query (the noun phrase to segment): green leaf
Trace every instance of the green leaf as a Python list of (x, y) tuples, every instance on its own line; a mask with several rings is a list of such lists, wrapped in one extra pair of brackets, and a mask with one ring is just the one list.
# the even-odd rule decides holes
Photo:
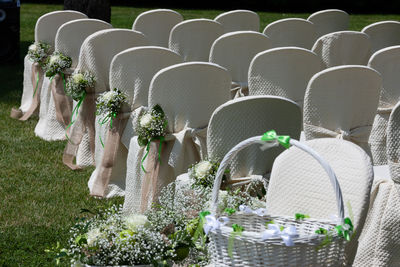
[(147, 145), (149, 141), (147, 139), (140, 136), (138, 136), (138, 140), (137, 138), (139, 146), (142, 146), (143, 147)]

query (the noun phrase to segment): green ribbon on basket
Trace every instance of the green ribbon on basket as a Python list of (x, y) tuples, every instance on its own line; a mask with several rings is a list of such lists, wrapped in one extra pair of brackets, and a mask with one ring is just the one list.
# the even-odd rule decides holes
[(305, 214), (297, 213), (295, 215), (295, 219), (298, 220), (304, 220), (306, 218), (310, 218), (310, 216)]
[[(71, 117), (71, 121), (69, 125), (65, 128), (66, 132), (65, 135), (68, 140), (70, 140), (68, 135), (67, 134), (67, 130), (75, 123), (76, 119), (78, 116), (79, 109), (83, 102), (86, 96), (86, 91), (84, 91), (82, 95), (74, 109), (73, 109)], [(74, 115), (75, 113), (75, 120), (73, 119)]]
[(233, 224), (232, 226), (233, 230), (230, 235), (228, 242), (228, 254), (231, 259), (233, 256), (233, 252), (234, 240), (236, 236), (241, 236), (243, 231), (244, 231), (244, 227), (240, 225), (236, 224)]
[(211, 214), (211, 212), (207, 211), (203, 211), (199, 213), (199, 219), (198, 226), (193, 236), (193, 242), (195, 242), (197, 241), (199, 237), (204, 235), (204, 231), (203, 228), (206, 221), (205, 217)]
[(150, 147), (150, 143), (153, 141), (159, 140), (160, 142), (158, 152), (158, 159), (161, 165), (161, 156), (162, 142), (166, 141), (164, 136), (160, 136), (160, 137), (153, 138), (147, 143), (146, 148), (146, 153), (144, 157), (142, 158), (141, 163), (141, 167), (144, 172), (147, 173), (147, 172), (144, 167), (143, 164), (149, 153)]
[[(103, 125), (109, 122), (110, 120), (110, 129), (112, 129), (113, 118), (114, 120), (117, 116), (117, 113), (115, 112), (111, 112), (113, 113), (110, 113), (101, 120), (98, 121), (100, 125)], [(104, 144), (102, 140), (102, 139), (100, 134), (99, 137), (102, 146), (104, 149)]]
[(37, 91), (39, 82), (39, 72), (37, 72), (36, 84), (35, 89), (33, 95), (33, 99)]
[(354, 227), (350, 218), (346, 217), (344, 220), (344, 224), (335, 226), (335, 228), (337, 232), (339, 237), (343, 237), (344, 238), (349, 242), (353, 233)]
[(263, 141), (272, 141), (277, 140), (283, 147), (288, 148), (290, 147), (290, 136), (284, 135), (277, 135), (275, 130), (271, 130), (264, 133), (264, 134), (261, 139)]

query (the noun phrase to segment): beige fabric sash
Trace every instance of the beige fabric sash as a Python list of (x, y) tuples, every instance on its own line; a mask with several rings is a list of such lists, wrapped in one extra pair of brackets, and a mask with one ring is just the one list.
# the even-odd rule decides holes
[(101, 163), (99, 171), (93, 185), (91, 195), (94, 196), (104, 197), (105, 192), (110, 180), (117, 153), (120, 145), (121, 145), (121, 137), (126, 126), (130, 115), (130, 111), (128, 112), (120, 113), (113, 121), (111, 129), (108, 129)]
[(63, 156), (63, 163), (67, 166), (73, 170), (80, 169), (80, 167), (73, 163), (74, 160), (77, 154), (78, 149), (84, 135), (87, 131), (89, 135), (90, 145), (90, 149), (94, 163), (95, 143), (95, 122), (96, 100), (96, 93), (87, 93), (85, 98), (80, 108), (79, 112), (78, 117), (75, 122), (71, 128), (68, 142), (65, 148)]
[(246, 82), (238, 82), (232, 81), (231, 88), (231, 98), (234, 99), (240, 97), (247, 96), (249, 93), (248, 87), (248, 83)]
[[(20, 110), (16, 109), (12, 109), (10, 117), (24, 121), (28, 120), (31, 116), (37, 112), (40, 105), (40, 93), (43, 82), (44, 74), (44, 72), (39, 63), (35, 62), (32, 65), (31, 80), (33, 87), (33, 93), (34, 93), (31, 105), (29, 109), (23, 114)], [(37, 82), (37, 78), (39, 74), (39, 79), (38, 83)], [(36, 86), (36, 82), (38, 84), (37, 87)]]
[[(183, 159), (185, 156), (185, 150), (189, 145), (190, 143), (194, 143), (195, 147), (201, 158), (207, 154), (205, 140), (207, 132), (207, 127), (203, 128), (195, 129), (188, 128), (177, 133), (172, 134), (168, 134), (162, 144), (161, 153), (161, 157), (163, 160), (163, 150), (168, 143), (172, 142), (173, 147), (168, 158), (168, 165), (177, 170), (182, 170), (183, 166)], [(141, 193), (141, 212), (146, 211), (150, 198), (151, 202), (157, 202), (158, 191), (160, 163), (158, 159), (159, 141), (155, 141), (150, 143), (150, 148), (148, 156), (146, 160), (146, 173), (143, 179)]]
[(388, 158), (388, 163), (391, 176), (392, 179), (395, 183), (400, 184), (400, 162), (394, 162), (389, 159)]
[[(69, 124), (71, 120), (72, 110), (72, 99), (65, 94), (64, 82), (62, 76), (57, 73), (52, 80), (50, 87), (51, 87), (51, 91), (53, 96), (56, 112), (56, 117), (57, 121), (61, 123), (66, 128)], [(72, 74), (73, 70), (68, 70), (64, 72), (64, 76), (65, 80)]]
[(372, 128), (371, 124), (367, 126), (362, 126), (354, 128), (349, 131), (345, 131), (340, 129), (334, 131), (318, 126), (308, 124), (304, 122), (304, 130), (307, 132), (311, 132), (313, 136), (320, 138), (328, 137), (329, 138), (335, 138), (347, 140), (353, 142), (357, 144), (368, 143), (369, 136)]
[(377, 114), (389, 114), (389, 116), (392, 111), (394, 107), (395, 106), (390, 106), (392, 107), (388, 107), (382, 108), (384, 107), (378, 107), (377, 112)]

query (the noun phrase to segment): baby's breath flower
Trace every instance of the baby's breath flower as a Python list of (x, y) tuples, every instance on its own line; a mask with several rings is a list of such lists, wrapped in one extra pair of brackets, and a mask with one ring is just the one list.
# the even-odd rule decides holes
[(86, 92), (86, 88), (94, 87), (95, 83), (95, 76), (88, 72), (80, 72), (78, 71), (74, 73), (67, 79), (67, 81), (65, 90), (66, 94), (76, 101), (79, 101), (83, 96)]
[(99, 95), (97, 99), (96, 104), (97, 108), (96, 115), (100, 115), (104, 117), (105, 118), (110, 117), (115, 117), (119, 112), (124, 102), (125, 104), (127, 97), (125, 93), (116, 88), (113, 89), (105, 92)]
[(50, 51), (50, 45), (46, 44), (47, 43), (36, 42), (32, 44), (31, 44), (28, 49), (28, 55), (29, 59), (40, 64), (43, 64), (46, 58), (47, 58)]
[(51, 77), (58, 73), (62, 72), (68, 68), (70, 68), (72, 64), (72, 60), (70, 57), (66, 56), (59, 52), (54, 52), (51, 56), (47, 58), (46, 65), (45, 64), (46, 75), (47, 77)]
[(140, 146), (146, 146), (147, 144), (155, 139), (165, 136), (167, 128), (167, 121), (163, 110), (160, 105), (155, 105), (152, 109), (148, 111), (143, 113), (139, 118), (138, 123), (136, 126), (136, 131), (138, 135), (138, 142)]

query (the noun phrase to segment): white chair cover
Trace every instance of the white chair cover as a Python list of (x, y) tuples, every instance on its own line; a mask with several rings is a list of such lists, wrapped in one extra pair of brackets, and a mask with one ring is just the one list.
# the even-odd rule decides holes
[(378, 72), (366, 66), (340, 66), (327, 69), (314, 75), (311, 79), (306, 90), (304, 105), (304, 113), (303, 118), (305, 135), (307, 140), (318, 138), (329, 137), (343, 139), (350, 141), (360, 146), (370, 155), (370, 150), (368, 144), (368, 140), (379, 100), (379, 96), (382, 80)]
[[(78, 64), (80, 47), (86, 38), (93, 33), (98, 31), (112, 28), (112, 25), (103, 21), (95, 19), (78, 19), (66, 23), (61, 26), (57, 32), (55, 40), (55, 51), (60, 52), (67, 56), (71, 57), (72, 61), (72, 65), (70, 69), (66, 70), (65, 74), (72, 73)], [(43, 83), (41, 94), (39, 120), (35, 128), (35, 135), (47, 141), (61, 140), (65, 140), (65, 125), (57, 120), (55, 103), (52, 95), (50, 78), (45, 76)]]
[[(293, 216), (297, 213), (307, 214), (312, 218), (331, 219), (333, 215), (337, 215), (337, 205), (336, 198), (328, 177), (322, 166), (313, 158), (297, 147), (293, 147), (278, 156), (273, 165), (267, 196), (267, 207), (270, 214)], [(366, 218), (369, 204), (371, 186), (373, 181), (373, 170), (370, 158), (362, 149), (347, 141), (328, 138), (309, 141), (305, 142), (330, 164), (338, 179), (342, 192), (346, 216), (353, 216), (352, 220), (355, 228), (355, 234), (350, 242), (346, 247), (346, 254), (347, 266), (351, 266), (357, 247), (357, 241)], [(348, 211), (350, 206), (352, 211)]]
[[(62, 11), (58, 11), (50, 12), (40, 17), (37, 21), (35, 27), (35, 42), (43, 42), (51, 45), (53, 52), (56, 33), (59, 27), (66, 22), (77, 19), (87, 18), (87, 16), (80, 12), (69, 10)], [(24, 70), (23, 87), (23, 91), (21, 101), (21, 105), (19, 109), (23, 112), (27, 111), (31, 105), (33, 96), (34, 89), (31, 80), (31, 74), (32, 60), (31, 62), (26, 54), (24, 61)], [(36, 89), (40, 91), (40, 88)]]
[(149, 41), (150, 45), (168, 47), (169, 36), (172, 28), (177, 24), (183, 21), (182, 15), (177, 12), (173, 10), (167, 9), (157, 9), (144, 12), (138, 15), (133, 24), (132, 29), (143, 33)]
[(339, 31), (343, 31), (348, 30), (349, 22), (349, 14), (343, 10), (335, 9), (326, 9), (328, 10), (323, 10), (313, 13), (306, 19), (311, 22), (315, 24), (318, 38), (326, 34)]
[(322, 63), (319, 57), (314, 53), (306, 49), (294, 47), (284, 47), (271, 49), (260, 53), (255, 56), (250, 65), (249, 72), (249, 95), (272, 95), (284, 97), (290, 99), (298, 104), (302, 110), (305, 91), (309, 81), (314, 74), (322, 70)]
[(400, 45), (400, 21), (382, 21), (380, 22), (373, 23), (363, 28), (362, 31), (370, 36), (372, 45), (372, 54), (381, 49), (389, 46)]
[[(127, 115), (129, 116), (125, 129), (122, 134), (121, 143), (118, 147), (116, 154), (115, 164), (112, 168), (111, 177), (105, 192), (104, 197), (122, 196), (125, 192), (126, 169), (127, 157), (130, 139), (135, 135), (134, 129), (135, 129), (138, 117), (143, 110), (147, 105), (149, 88), (151, 80), (156, 73), (160, 70), (171, 65), (177, 64), (182, 62), (181, 57), (175, 53), (165, 48), (150, 46), (140, 47), (130, 48), (119, 53), (113, 58), (110, 67), (110, 89), (117, 88), (128, 95), (127, 99), (130, 108)], [(101, 125), (97, 122), (102, 118), (98, 116), (96, 118), (96, 139), (95, 155), (96, 167), (92, 174), (88, 183), (90, 192), (93, 194), (93, 185), (100, 182), (98, 176), (101, 165), (104, 149), (101, 144), (100, 136), (105, 144), (108, 141), (106, 137), (109, 126), (108, 124)]]
[[(95, 107), (95, 100), (98, 95), (109, 89), (109, 74), (110, 64), (114, 56), (118, 53), (126, 49), (131, 47), (148, 45), (148, 41), (143, 34), (132, 30), (124, 29), (109, 29), (96, 32), (85, 39), (81, 47), (79, 58), (79, 62), (76, 71), (89, 72), (95, 76), (96, 80), (95, 88), (88, 88), (85, 101), (80, 108), (76, 121), (71, 128), (71, 132), (64, 156), (67, 154), (72, 156), (76, 156), (77, 165), (82, 167), (94, 164), (94, 158), (95, 121), (94, 117)], [(80, 140), (81, 132), (85, 132), (82, 140)], [(92, 116), (89, 118), (84, 118), (87, 116)], [(86, 121), (86, 125), (82, 122)], [(69, 145), (74, 146), (69, 148)]]
[(221, 24), (213, 20), (205, 19), (194, 19), (190, 20), (187, 20), (180, 23), (173, 27), (170, 34), (169, 41), (169, 48), (182, 56), (185, 62), (190, 61), (201, 61), (208, 62), (210, 50), (213, 43), (216, 39), (224, 33), (224, 29)]
[(369, 141), (373, 158), (374, 165), (387, 165), (386, 150), (386, 134), (387, 126), (390, 114), (393, 108), (400, 100), (400, 46), (395, 46), (382, 49), (373, 54), (369, 62), (368, 66), (378, 71), (382, 75), (383, 85), (380, 95), (380, 99), (378, 108), (373, 125)]
[(354, 264), (353, 266), (361, 267), (362, 266), (387, 266), (391, 267), (400, 266), (400, 233), (398, 230), (400, 223), (400, 141), (400, 102), (394, 108), (390, 116), (387, 132), (387, 155), (389, 163), (391, 178), (389, 177), (375, 181), (372, 189), (370, 207), (366, 221), (360, 237), (359, 246)]
[[(211, 63), (192, 62), (173, 65), (158, 72), (151, 81), (148, 102), (150, 108), (159, 103), (165, 112), (168, 122), (168, 133), (162, 145), (161, 161), (158, 174), (152, 188), (153, 198), (149, 197), (142, 202), (143, 187), (142, 182), (145, 174), (141, 168), (141, 162), (146, 149), (138, 145), (136, 136), (131, 139), (128, 157), (127, 175), (124, 211), (129, 212), (136, 212), (145, 208), (158, 196), (161, 189), (166, 185), (175, 180), (176, 176), (186, 171), (190, 164), (197, 162), (207, 154), (205, 142), (207, 126), (212, 113), (216, 108), (230, 99), (229, 91), (231, 82), (229, 73), (224, 68)], [(148, 166), (152, 161), (157, 162), (157, 155), (158, 145), (152, 141), (149, 155), (143, 164), (150, 174), (157, 174), (153, 172), (154, 166)]]
[(289, 18), (275, 21), (271, 23), (266, 26), (263, 32), (265, 34), (273, 40), (275, 47), (279, 47), (294, 46), (303, 48), (307, 49), (311, 49), (317, 37), (316, 28), (312, 22), (303, 19), (297, 18)]
[(253, 31), (260, 32), (260, 19), (258, 14), (252, 11), (248, 10), (233, 10), (231, 11), (225, 12), (218, 15), (214, 20), (221, 23), (224, 28), (226, 33), (236, 31)]
[(247, 83), (248, 79), (248, 70), (251, 61), (256, 54), (272, 47), (272, 42), (268, 37), (260, 33), (252, 31), (237, 31), (235, 32), (227, 33), (219, 37), (212, 45), (210, 55), (210, 61), (226, 68), (230, 73), (232, 77), (232, 89), (231, 94), (232, 98), (243, 96), (248, 94), (248, 87)]
[(369, 59), (371, 55), (371, 45), (370, 38), (364, 33), (353, 31), (343, 31), (339, 32), (335, 32), (327, 34), (319, 38), (315, 43), (312, 49), (322, 60), (326, 68), (342, 65), (367, 65)]

